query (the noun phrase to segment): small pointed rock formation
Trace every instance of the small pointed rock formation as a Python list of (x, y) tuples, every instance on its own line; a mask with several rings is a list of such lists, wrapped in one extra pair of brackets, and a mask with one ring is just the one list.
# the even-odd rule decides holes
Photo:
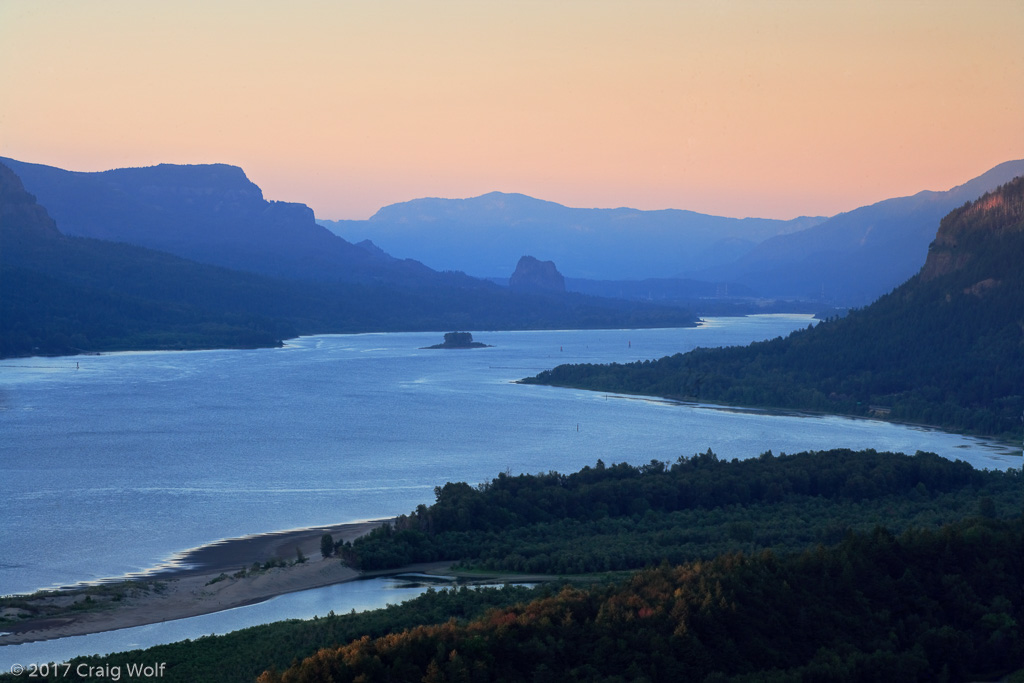
[(553, 261), (541, 261), (529, 255), (521, 257), (515, 271), (511, 277), (509, 283), (510, 288), (517, 291), (530, 292), (557, 293), (564, 293), (566, 290), (564, 277), (557, 269)]

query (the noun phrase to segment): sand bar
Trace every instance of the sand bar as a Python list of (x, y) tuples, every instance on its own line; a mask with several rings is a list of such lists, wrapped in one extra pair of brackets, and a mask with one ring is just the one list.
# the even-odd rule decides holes
[(309, 558), (320, 557), (320, 542), (323, 534), (331, 534), (335, 542), (340, 540), (351, 541), (382, 525), (391, 519), (381, 519), (267, 533), (232, 539), (227, 539), (186, 551), (176, 556), (169, 567), (150, 572), (147, 576), (163, 580), (181, 578), (192, 575), (226, 572), (231, 573), (254, 563), (276, 558), (290, 561), (296, 558), (297, 547)]
[[(326, 586), (360, 578), (360, 572), (344, 565), (336, 557), (322, 558), (319, 544), (323, 534), (330, 533), (335, 541), (353, 540), (388, 520), (370, 521), (278, 532), (222, 541), (182, 553), (170, 567), (150, 574), (120, 600), (100, 603), (93, 609), (81, 611), (62, 611), (51, 616), (0, 623), (0, 646), (95, 633), (201, 615), (256, 603), (282, 594)], [(277, 558), (291, 562), (297, 558), (296, 547), (308, 558), (307, 562), (234, 576), (242, 569)], [(80, 589), (60, 597), (47, 599), (49, 607), (67, 607), (86, 596)], [(5, 610), (5, 616), (13, 616), (18, 610)]]

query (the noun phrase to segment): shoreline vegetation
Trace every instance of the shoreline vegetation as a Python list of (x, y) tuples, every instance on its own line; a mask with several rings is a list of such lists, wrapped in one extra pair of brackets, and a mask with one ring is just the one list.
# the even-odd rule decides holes
[[(797, 550), (815, 542), (837, 542), (847, 530), (879, 524), (894, 528), (952, 522), (974, 512), (980, 498), (987, 498), (987, 515), (1012, 513), (1019, 473), (983, 470), (928, 454), (908, 456), (839, 450), (775, 457), (769, 452), (756, 459), (725, 462), (710, 452), (677, 462), (587, 467), (575, 474), (501, 475), (487, 485), (448, 484), (435, 490), (438, 503), (399, 517), (266, 533), (220, 541), (179, 553), (168, 566), (125, 579), (0, 598), (0, 645), (56, 639), (180, 619), (253, 604), (281, 595), (369, 577), (414, 572), (455, 574), (474, 583), (540, 581), (612, 571), (634, 571), (663, 557), (676, 563), (738, 550)], [(804, 496), (811, 496), (822, 519), (808, 528), (797, 505)], [(667, 533), (681, 554), (669, 551)], [(551, 535), (562, 539), (556, 550)], [(324, 556), (325, 538), (332, 546)], [(772, 531), (762, 522), (770, 516)], [(677, 539), (679, 528), (690, 530)], [(664, 497), (679, 486), (685, 489)]]
[(835, 544), (850, 531), (870, 532), (877, 525), (898, 533), (910, 528), (949, 524), (974, 515), (1004, 519), (1020, 514), (1020, 469), (980, 470), (961, 460), (951, 461), (931, 453), (905, 454), (841, 449), (774, 455), (770, 450), (755, 458), (722, 460), (709, 451), (669, 463), (655, 460), (642, 466), (598, 462), (569, 475), (556, 472), (511, 476), (505, 473), (476, 487), (461, 482), (435, 488), (436, 501), (371, 532), (343, 549), (343, 556), (354, 566), (367, 570), (395, 568), (418, 562), (457, 560), (460, 567), (495, 571), (508, 570), (566, 575), (642, 569), (665, 560), (673, 564), (709, 559), (731, 552), (797, 552), (815, 544)]
[(694, 397), (700, 401), (879, 418), (906, 423), (937, 425), (945, 430), (1021, 441), (1024, 372), (1019, 362), (1021, 339), (1020, 313), (1024, 310), (1024, 275), (1010, 254), (1019, 253), (1024, 239), (1024, 178), (1020, 178), (945, 216), (919, 274), (867, 306), (788, 335), (739, 347), (701, 348), (656, 359), (620, 364), (567, 363), (520, 380), (524, 383), (664, 397)]
[[(44, 640), (184, 617), (254, 603), (274, 595), (366, 577), (421, 572), (460, 577), (470, 583), (544, 583), (535, 589), (430, 591), (405, 605), (364, 613), (282, 621), (227, 634), (110, 655), (74, 658), (73, 662), (117, 666), (127, 662), (168, 662), (168, 680), (241, 680), (312, 681), (325, 665), (348, 673), (337, 680), (352, 680), (368, 651), (387, 667), (405, 667), (395, 680), (422, 680), (433, 666), (455, 666), (453, 652), (473, 657), (474, 667), (506, 667), (531, 661), (553, 672), (595, 665), (589, 658), (564, 662), (560, 653), (635, 653), (631, 665), (643, 672), (655, 660), (728, 673), (722, 680), (752, 680), (751, 672), (811, 672), (832, 671), (830, 680), (879, 679), (882, 672), (909, 671), (908, 679), (936, 678), (947, 669), (952, 680), (993, 679), (1015, 670), (1021, 650), (1020, 470), (981, 470), (928, 453), (909, 455), (840, 449), (722, 461), (709, 449), (706, 453), (638, 466), (598, 462), (573, 473), (503, 474), (475, 487), (460, 481), (435, 488), (436, 503), (395, 518), (272, 533), (212, 544), (175, 557), (180, 566), (104, 605), (83, 606), (93, 587), (81, 590), (61, 615), (0, 625), (0, 644)], [(230, 658), (233, 673), (209, 678), (210, 667), (221, 667)], [(228, 574), (235, 568), (268, 556), (276, 560)]]
[(514, 380), (514, 384), (539, 385), (590, 392), (634, 400), (660, 401), (719, 410), (731, 410), (741, 412), (755, 412), (781, 416), (834, 417), (855, 420), (867, 420), (968, 436), (999, 443), (1023, 456), (1020, 445), (1021, 434), (1010, 429), (998, 432), (956, 424), (944, 424), (939, 421), (926, 422), (907, 416), (894, 415), (891, 408), (871, 406), (866, 410), (856, 411), (848, 407), (814, 407), (794, 405), (787, 406), (773, 402), (754, 399), (742, 401), (732, 401), (723, 397), (710, 397), (704, 398), (675, 392), (616, 386), (605, 386), (600, 383), (579, 378), (569, 379), (564, 377), (578, 367), (627, 371), (632, 366), (647, 365), (673, 360), (673, 356), (657, 359), (624, 364), (613, 363), (609, 365), (585, 364), (564, 364), (542, 372), (537, 375)]
[(352, 541), (391, 520), (380, 519), (367, 521), (268, 533), (220, 541), (184, 552), (175, 558), (173, 566), (159, 569), (138, 578), (0, 597), (0, 646), (90, 634), (202, 615), (257, 603), (280, 595), (364, 578), (365, 574), (346, 566), (334, 557), (324, 558), (320, 552), (321, 538), (327, 533), (340, 542)]
[[(852, 420), (881, 422), (918, 429), (960, 435), (999, 445), (1007, 450), (1006, 455), (1024, 458), (1024, 450), (1019, 439), (1013, 433), (990, 434), (940, 425), (894, 418), (884, 413), (864, 414), (823, 410), (779, 407), (767, 404), (731, 403), (719, 400), (699, 399), (695, 397), (669, 394), (660, 395), (628, 391), (609, 391), (578, 384), (549, 383), (545, 386), (584, 391), (601, 394), (607, 398), (659, 402), (728, 412), (751, 413), (790, 417), (835, 417)], [(513, 384), (539, 384), (530, 377), (512, 381)]]
[(515, 574), (508, 572), (451, 571), (452, 562), (411, 563), (404, 567), (375, 571), (361, 571), (346, 565), (337, 555), (323, 557), (320, 544), (327, 534), (339, 545), (349, 543), (394, 520), (382, 519), (274, 532), (223, 540), (186, 551), (174, 559), (174, 566), (158, 569), (143, 576), (0, 597), (0, 647), (104, 632), (209, 614), (262, 602), (278, 596), (368, 578), (415, 573), (457, 578), (459, 585), (523, 582), (534, 583), (549, 581), (557, 577), (541, 574)]

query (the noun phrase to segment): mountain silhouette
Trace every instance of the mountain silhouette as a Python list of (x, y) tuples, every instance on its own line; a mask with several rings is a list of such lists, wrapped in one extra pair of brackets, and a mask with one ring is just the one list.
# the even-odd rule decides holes
[(521, 254), (532, 254), (542, 260), (553, 260), (567, 277), (606, 280), (646, 279), (654, 277), (673, 278), (689, 270), (732, 261), (768, 237), (804, 229), (821, 222), (824, 218), (800, 218), (789, 221), (751, 218), (741, 219), (717, 217), (681, 210), (644, 211), (630, 208), (604, 209), (572, 208), (520, 194), (493, 192), (469, 199), (418, 199), (384, 207), (366, 221), (319, 221), (335, 233), (354, 241), (369, 239), (389, 253), (419, 260), (434, 268), (460, 270), (479, 277), (507, 277), (514, 269)]
[(922, 266), (941, 219), (953, 209), (973, 200), (1024, 172), (1024, 159), (1001, 164), (975, 179), (944, 192), (923, 191), (912, 196), (890, 199), (840, 214), (806, 230), (765, 240), (735, 262), (699, 272), (697, 278), (711, 278), (745, 285), (762, 296), (819, 299), (846, 306), (862, 306), (878, 298), (909, 278)]
[[(326, 282), (385, 282), (399, 286), (423, 286), (450, 279), (416, 262), (385, 259), (336, 236), (315, 223), (312, 210), (302, 204), (264, 200), (262, 191), (238, 167), (221, 164), (195, 165), (162, 164), (154, 167), (118, 169), (94, 173), (77, 172), (1, 158), (22, 180), (26, 189), (45, 206), (64, 234), (128, 243), (170, 253), (194, 261), (279, 277)], [(468, 279), (460, 286), (474, 286)]]
[(648, 290), (657, 299), (669, 299), (685, 287), (692, 291), (733, 292), (732, 296), (817, 301), (843, 306), (864, 306), (895, 287), (919, 270), (943, 215), (1024, 172), (1024, 160), (1005, 162), (976, 178), (945, 192), (923, 191), (912, 196), (889, 199), (831, 217), (803, 217), (787, 221), (750, 218), (739, 219), (710, 216), (683, 210), (577, 209), (519, 194), (494, 192), (470, 199), (419, 199), (384, 207), (367, 221), (318, 221), (339, 235), (354, 240), (369, 239), (389, 253), (414, 258), (435, 268), (452, 269), (495, 279), (506, 277), (524, 252), (558, 263), (571, 290), (595, 293)]
[(1024, 365), (1020, 361), (1024, 344), (1024, 271), (1019, 264), (1024, 251), (1024, 177), (1019, 177), (944, 217), (917, 275), (865, 308), (781, 338), (740, 347), (700, 350), (648, 362), (618, 366), (561, 366), (527, 381), (608, 391), (621, 391), (729, 403), (881, 417), (1019, 439), (1024, 408)]
[[(30, 164), (19, 164), (62, 208), (60, 213), (82, 233), (102, 234), (106, 239), (63, 234), (63, 219), (54, 220), (10, 168), (0, 163), (0, 274), (2, 278), (0, 356), (77, 353), (107, 350), (270, 346), (296, 334), (454, 329), (506, 329), (692, 326), (695, 316), (683, 309), (560, 293), (520, 293), (458, 273), (437, 273), (416, 262), (394, 259), (368, 241), (354, 246), (314, 224), (306, 206), (267, 202), (240, 170), (229, 166), (166, 166), (91, 174), (78, 174)], [(195, 255), (195, 262), (166, 250)]]

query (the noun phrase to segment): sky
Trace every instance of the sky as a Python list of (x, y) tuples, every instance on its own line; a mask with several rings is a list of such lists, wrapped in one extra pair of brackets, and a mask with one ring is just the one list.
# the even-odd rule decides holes
[(576, 207), (680, 208), (718, 215), (781, 218), (838, 213), (887, 198), (956, 186), (1007, 160), (1024, 158), (1024, 5), (1020, 0), (829, 0), (629, 0), (432, 0), (327, 1), (189, 0), (161, 3), (132, 0), (0, 0), (0, 156), (79, 171), (171, 163), (231, 163), (242, 167), (269, 199), (306, 203), (323, 219), (366, 219), (382, 206), (421, 197), (470, 197), (493, 191), (518, 192)]

